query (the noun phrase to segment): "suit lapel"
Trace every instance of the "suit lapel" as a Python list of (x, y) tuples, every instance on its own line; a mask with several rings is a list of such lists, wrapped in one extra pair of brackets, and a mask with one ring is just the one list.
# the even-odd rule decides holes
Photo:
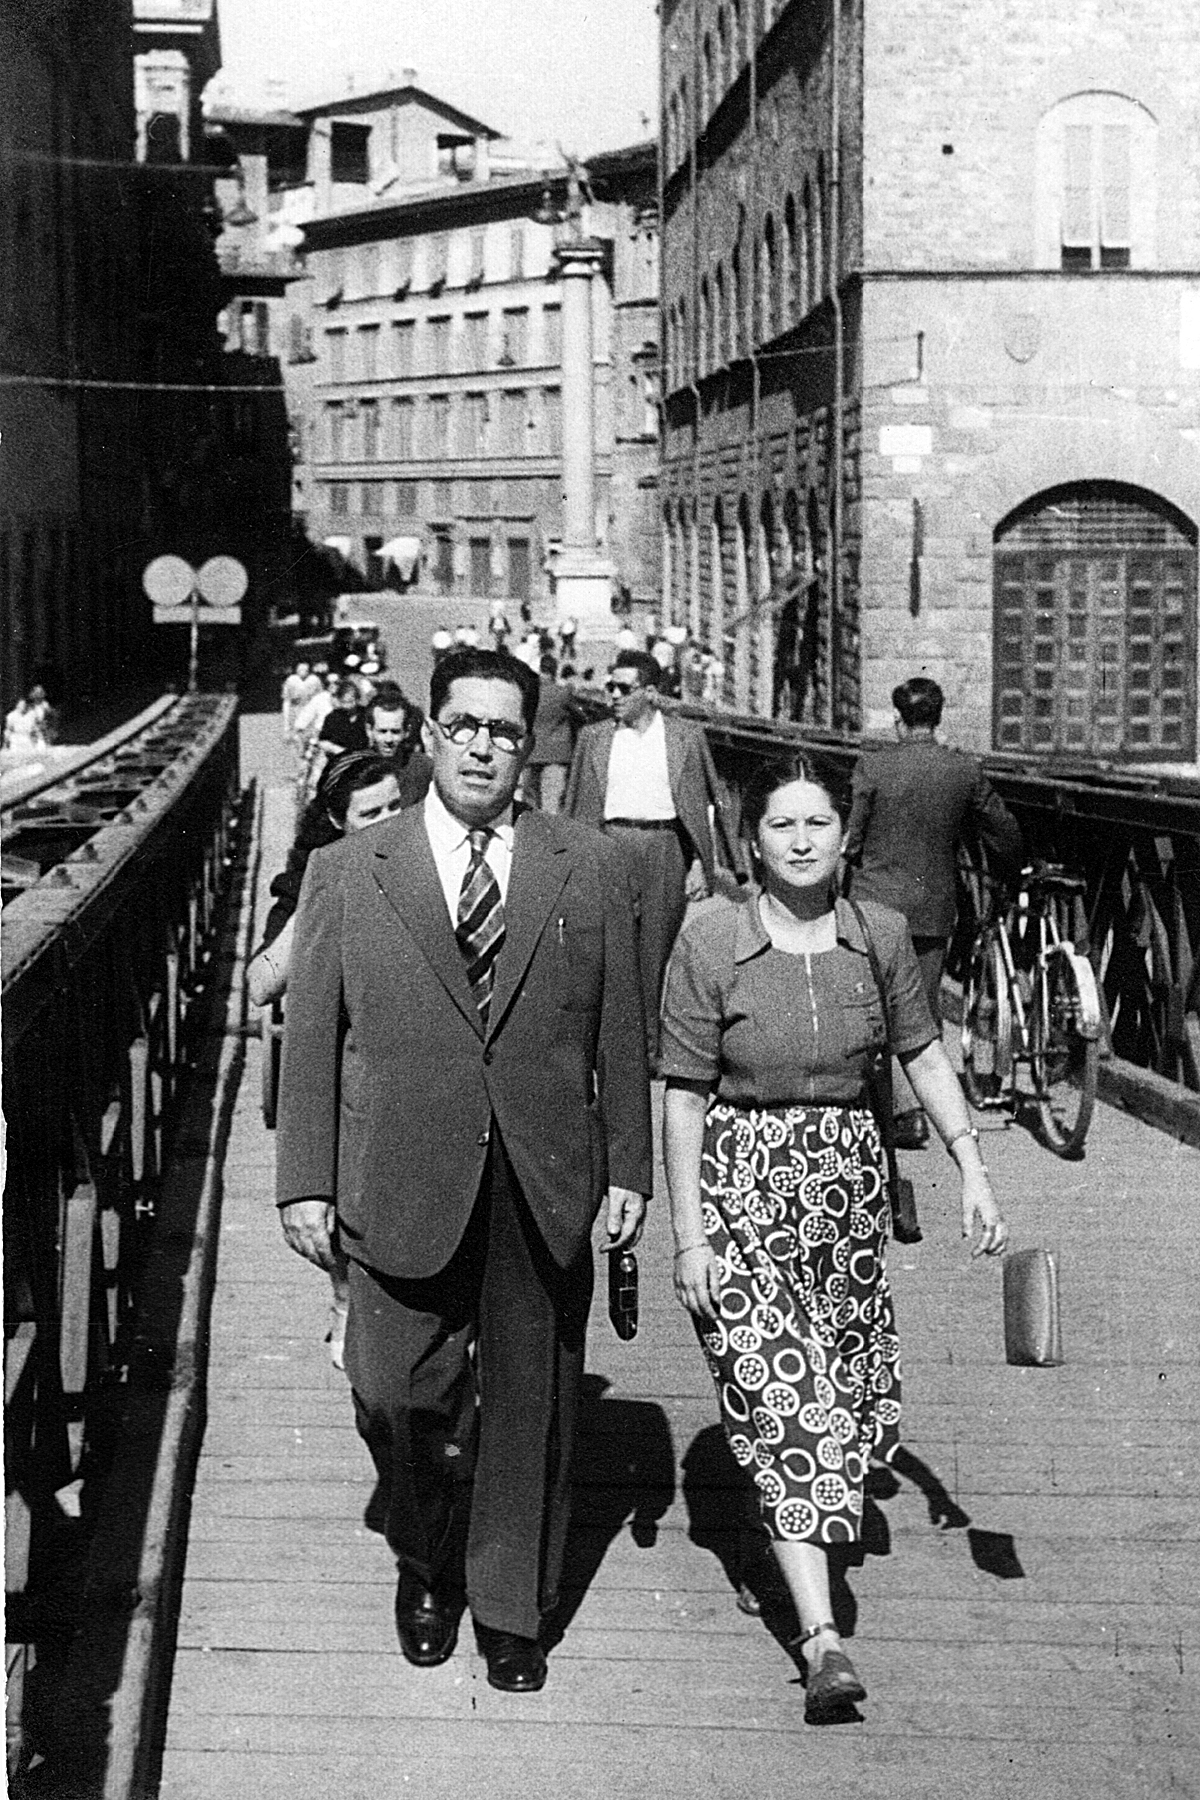
[(558, 841), (548, 820), (538, 812), (523, 809), (516, 817), (512, 866), (505, 906), (506, 938), (497, 963), (489, 1017), (488, 1036), (496, 1034), (521, 983), (553, 907), (570, 874), (571, 860), (566, 845)]
[(686, 739), (673, 717), (663, 714), (667, 765), (670, 789), (678, 815), (682, 788), (682, 777), (686, 751)]
[(380, 827), (373, 865), (376, 881), (391, 906), (396, 911), (457, 1007), (482, 1037), (482, 1025), (466, 973), (466, 967), (451, 925), (447, 905), (425, 828), (423, 808), (416, 806), (401, 814), (394, 825)]

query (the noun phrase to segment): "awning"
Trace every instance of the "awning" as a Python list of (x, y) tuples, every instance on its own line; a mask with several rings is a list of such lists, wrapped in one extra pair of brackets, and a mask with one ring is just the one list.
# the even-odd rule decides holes
[(420, 537), (399, 536), (385, 542), (379, 553), (382, 560), (391, 562), (396, 568), (402, 579), (406, 581), (410, 580), (420, 556), (422, 545)]

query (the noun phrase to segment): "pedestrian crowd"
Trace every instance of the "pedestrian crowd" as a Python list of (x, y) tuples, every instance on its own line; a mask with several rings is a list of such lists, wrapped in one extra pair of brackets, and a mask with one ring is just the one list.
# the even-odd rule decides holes
[(919, 678), (895, 690), (897, 744), (862, 757), (850, 787), (822, 758), (801, 752), (762, 768), (735, 809), (700, 727), (661, 703), (687, 666), (686, 634), (619, 641), (605, 680), (609, 717), (583, 713), (571, 655), (574, 635), (511, 637), (500, 606), (489, 619), (490, 648), (472, 628), (437, 632), (427, 712), (376, 671), (331, 672), (299, 662), (283, 686), (284, 732), (323, 760), (248, 979), (258, 1004), (287, 1003), (278, 1121), (276, 1201), (286, 1241), (333, 1281), (332, 1355), (347, 1372), (358, 1429), (375, 1465), (383, 1530), (399, 1567), (394, 1617), (402, 1655), (418, 1668), (446, 1662), (468, 1611), (494, 1687), (532, 1693), (546, 1682), (545, 1626), (560, 1597), (597, 1218), (604, 1255), (625, 1260), (639, 1241), (652, 1188), (651, 1080), (664, 1080), (662, 1152), (675, 1242), (674, 1285), (711, 1372), (728, 1447), (756, 1495), (780, 1582), (795, 1610), (809, 1721), (848, 1716), (866, 1697), (830, 1609), (829, 1553), (859, 1539), (866, 1474), (899, 1446), (902, 1377), (885, 1255), (892, 1201), (872, 1073), (893, 1052), (910, 1142), (936, 1129), (960, 1177), (962, 1233), (975, 1256), (1001, 1253), (1008, 1233), (941, 1038), (939, 991), (952, 914), (955, 845), (973, 833), (999, 862), (1020, 855), (1015, 826), (971, 759), (938, 743), (941, 690)]

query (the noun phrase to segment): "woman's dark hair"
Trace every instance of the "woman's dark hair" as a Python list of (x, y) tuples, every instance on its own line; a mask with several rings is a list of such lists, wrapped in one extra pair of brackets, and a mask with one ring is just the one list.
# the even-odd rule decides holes
[(315, 804), (328, 815), (340, 830), (344, 830), (346, 816), (351, 796), (355, 793), (396, 775), (395, 763), (375, 752), (354, 750), (332, 759), (323, 771), (316, 791)]
[(803, 781), (819, 787), (825, 792), (844, 826), (848, 820), (850, 809), (850, 795), (848, 779), (839, 765), (823, 755), (806, 750), (800, 750), (760, 766), (745, 790), (742, 803), (742, 831), (747, 841), (753, 841), (774, 793), (792, 782)]
[(539, 676), (518, 658), (489, 649), (467, 647), (450, 651), (435, 664), (430, 683), (430, 719), (437, 719), (448, 697), (451, 686), (457, 679), (474, 679), (504, 682), (518, 689), (521, 696), (523, 718), (528, 731), (532, 731), (537, 710), (540, 686)]

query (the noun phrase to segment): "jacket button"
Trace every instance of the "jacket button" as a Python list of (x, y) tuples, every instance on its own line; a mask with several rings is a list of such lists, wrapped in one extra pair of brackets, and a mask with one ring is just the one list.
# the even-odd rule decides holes
[(479, 1134), (477, 1141), (479, 1147), (486, 1148), (488, 1145), (490, 1136), (489, 1131), (485, 1130)]

